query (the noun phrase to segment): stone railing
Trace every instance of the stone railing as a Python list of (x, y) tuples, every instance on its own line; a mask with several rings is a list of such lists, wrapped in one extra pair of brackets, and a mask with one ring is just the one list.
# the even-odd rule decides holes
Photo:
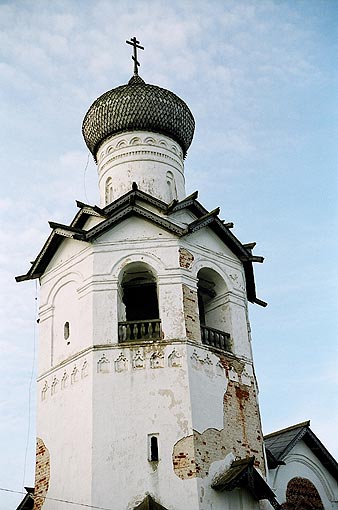
[(201, 325), (201, 333), (202, 343), (207, 345), (221, 349), (225, 351), (230, 351), (230, 334), (224, 332), (210, 327), (209, 326)]
[(153, 319), (151, 320), (125, 321), (118, 323), (118, 336), (119, 342), (124, 342), (144, 340), (159, 340), (161, 337), (161, 319)]

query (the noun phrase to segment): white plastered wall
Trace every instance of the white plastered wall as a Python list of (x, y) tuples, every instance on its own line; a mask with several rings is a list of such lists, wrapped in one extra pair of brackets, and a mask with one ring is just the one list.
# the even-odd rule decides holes
[[(92, 365), (92, 355), (88, 352), (81, 355), (75, 356), (57, 368), (48, 372), (38, 378), (37, 389), (37, 437), (41, 438), (49, 452), (50, 464), (50, 477), (47, 497), (86, 504), (91, 501), (92, 459), (92, 392), (93, 388)], [(43, 510), (69, 510), (69, 504), (47, 499), (43, 506)]]
[(103, 142), (98, 152), (98, 167), (100, 198), (101, 208), (130, 191), (133, 182), (137, 183), (139, 189), (168, 203), (175, 199), (182, 200), (185, 196), (185, 181), (184, 176), (183, 153), (178, 143), (166, 136), (144, 131), (134, 131), (111, 136)]
[[(73, 487), (66, 492), (71, 499), (109, 507), (111, 494), (118, 494), (123, 508), (132, 508), (143, 499), (145, 489), (170, 508), (207, 509), (211, 500), (221, 502), (224, 508), (233, 508), (227, 504), (235, 499), (239, 505), (238, 495), (216, 495), (213, 491), (206, 496), (203, 505), (198, 500), (198, 487), (207, 493), (210, 481), (182, 480), (172, 470), (172, 446), (183, 436), (212, 427), (219, 429), (222, 424), (222, 400), (227, 380), (217, 377), (216, 357), (211, 355), (214, 374), (193, 375), (191, 352), (195, 347), (179, 343), (186, 341), (182, 289), (182, 283), (197, 290), (197, 272), (203, 267), (210, 267), (224, 279), (231, 313), (231, 334), (234, 340), (234, 354), (245, 359), (251, 359), (246, 318), (246, 301), (241, 263), (207, 227), (183, 240), (145, 220), (133, 217), (126, 220), (98, 238), (92, 245), (66, 239), (54, 257), (42, 279), (40, 316), (41, 336), (39, 383), (38, 432), (50, 450), (51, 460), (50, 496), (56, 497), (68, 479), (73, 478)], [(164, 346), (140, 347), (145, 366), (132, 367), (138, 349), (119, 345), (117, 335), (119, 276), (124, 267), (135, 261), (144, 262), (153, 268), (157, 278), (160, 314), (164, 336)], [(161, 461), (156, 469), (149, 463), (147, 455), (147, 436), (152, 433), (159, 434)], [(185, 247), (194, 257), (191, 268), (179, 267), (179, 247)], [(158, 351), (164, 354), (158, 368), (151, 367), (151, 356)], [(121, 355), (126, 358), (128, 369), (119, 371), (115, 363)], [(175, 348), (181, 360), (177, 366), (170, 366), (169, 358)], [(63, 337), (64, 321), (70, 322), (70, 346)], [(70, 444), (77, 445), (81, 436), (81, 448), (74, 448), (71, 464), (67, 465)], [(130, 489), (118, 492), (123, 479), (130, 479)], [(98, 362), (105, 354), (107, 370), (98, 369)], [(243, 501), (238, 508), (251, 508), (252, 503)], [(82, 368), (86, 360), (88, 374), (82, 377)], [(65, 371), (67, 384), (62, 388), (62, 381)], [(185, 217), (181, 213), (179, 221), (184, 223)], [(75, 470), (74, 465), (80, 465), (79, 472)]]

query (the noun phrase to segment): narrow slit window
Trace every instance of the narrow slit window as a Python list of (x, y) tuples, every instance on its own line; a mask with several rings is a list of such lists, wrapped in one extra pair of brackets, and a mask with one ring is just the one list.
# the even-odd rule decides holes
[(150, 435), (149, 440), (150, 438), (149, 449), (149, 460), (152, 461), (156, 462), (159, 461), (159, 456), (158, 437), (155, 435)]
[[(68, 321), (66, 323), (65, 321), (64, 328), (64, 339), (67, 340), (69, 339), (70, 335), (70, 325)], [(67, 344), (68, 346), (70, 342), (68, 340)]]

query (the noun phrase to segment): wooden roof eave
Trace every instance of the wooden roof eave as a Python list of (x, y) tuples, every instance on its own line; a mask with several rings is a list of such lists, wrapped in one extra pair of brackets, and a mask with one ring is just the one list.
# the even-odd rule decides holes
[[(229, 229), (234, 227), (232, 222), (225, 223), (217, 217), (221, 209), (217, 208), (210, 212), (206, 209), (196, 200), (197, 192), (196, 192), (176, 204), (168, 213), (171, 214), (179, 210), (188, 209), (197, 216), (197, 220), (192, 224), (196, 223), (196, 226), (201, 221), (208, 217), (213, 217), (214, 221), (208, 221), (208, 224), (212, 229), (225, 243), (234, 253), (239, 258), (249, 259), (253, 257), (249, 248), (253, 247), (255, 243), (251, 243), (247, 245), (243, 245)], [(193, 227), (189, 226), (190, 230), (193, 230)], [(259, 261), (262, 261), (261, 256)]]
[(251, 251), (255, 244), (256, 243), (251, 243), (244, 245), (233, 235), (228, 226), (221, 221), (218, 217), (219, 212), (219, 208), (218, 208), (208, 213), (198, 202), (198, 210), (205, 213), (189, 225), (186, 234), (190, 234), (204, 227), (209, 226), (215, 233), (242, 262), (245, 274), (247, 295), (249, 301), (264, 307), (268, 306), (266, 302), (257, 298), (255, 284), (252, 262), (258, 262), (263, 263), (264, 257), (254, 256)]
[(82, 241), (85, 241), (85, 231), (76, 228), (53, 222), (49, 222), (49, 224), (53, 230), (47, 239), (41, 250), (33, 262), (31, 267), (26, 274), (15, 277), (17, 282), (40, 278), (43, 274), (59, 246), (65, 238), (71, 238)]
[[(219, 208), (209, 212), (196, 200), (199, 192), (195, 192), (181, 201), (168, 205), (162, 201), (138, 189), (134, 182), (131, 190), (101, 210), (98, 206), (90, 206), (81, 202), (76, 203), (81, 209), (69, 226), (50, 221), (50, 226), (54, 229), (27, 274), (16, 277), (17, 282), (40, 277), (43, 273), (59, 245), (63, 237), (71, 237), (78, 240), (89, 241), (102, 234), (114, 225), (131, 215), (142, 217), (172, 233), (181, 237), (188, 235), (208, 225), (237, 257), (242, 261), (245, 273), (248, 301), (264, 306), (268, 305), (256, 297), (255, 285), (252, 262), (263, 262), (264, 258), (252, 255), (251, 250), (255, 243), (244, 245), (228, 230), (233, 227), (232, 223), (225, 223), (218, 218)], [(158, 215), (134, 203), (136, 199), (154, 206), (162, 212), (170, 214), (187, 208), (198, 218), (189, 224), (185, 229)], [(86, 212), (80, 212), (86, 209), (91, 210), (95, 216), (99, 215), (106, 219), (86, 232), (79, 227), (84, 225), (83, 219), (89, 217)]]
[(76, 201), (76, 206), (80, 209), (73, 219), (71, 223), (70, 222), (70, 227), (80, 228), (82, 229), (86, 222), (90, 217), (104, 217), (103, 210), (97, 206), (91, 206), (93, 205), (86, 204), (80, 201)]
[(317, 457), (333, 477), (338, 482), (338, 463), (319, 439), (312, 431), (308, 426), (306, 432), (303, 437), (305, 443)]
[(254, 466), (255, 457), (249, 457), (238, 461), (234, 461), (229, 469), (222, 475), (212, 482), (211, 487), (216, 491), (231, 491), (237, 488), (247, 488), (251, 493), (254, 499), (258, 501), (265, 499), (268, 499), (274, 508), (281, 508), (277, 500), (273, 491)]
[(110, 204), (109, 204), (102, 209), (103, 215), (108, 216), (129, 204), (130, 203), (135, 203), (136, 199), (140, 201), (148, 204), (153, 206), (157, 209), (162, 212), (166, 212), (168, 207), (166, 203), (152, 196), (145, 192), (133, 187), (131, 190)]
[[(196, 200), (198, 196), (198, 191), (195, 191), (190, 195), (181, 200), (182, 201), (174, 200), (172, 201), (167, 208), (167, 214), (171, 214), (179, 211), (180, 210), (193, 207)], [(207, 213), (208, 211), (203, 208), (204, 209), (203, 214)]]
[(15, 281), (20, 282), (41, 277), (55, 252), (60, 245), (64, 237), (72, 238), (77, 240), (89, 242), (106, 231), (114, 225), (122, 221), (130, 215), (134, 215), (148, 219), (153, 223), (176, 235), (181, 236), (185, 233), (184, 229), (166, 219), (161, 217), (142, 207), (134, 205), (126, 205), (130, 202), (120, 201), (124, 203), (124, 208), (94, 227), (87, 231), (77, 228), (72, 225), (68, 226), (60, 223), (50, 222), (49, 223), (53, 231), (46, 241), (43, 247), (34, 261), (29, 271), (24, 275), (17, 276)]

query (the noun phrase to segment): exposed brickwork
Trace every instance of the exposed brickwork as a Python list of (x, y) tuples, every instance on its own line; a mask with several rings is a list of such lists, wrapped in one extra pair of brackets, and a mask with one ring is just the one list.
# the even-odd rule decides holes
[(194, 259), (194, 257), (189, 251), (184, 248), (179, 248), (179, 261), (180, 267), (188, 269), (191, 269)]
[(36, 460), (35, 483), (35, 497), (34, 510), (40, 510), (44, 504), (46, 495), (48, 490), (50, 477), (50, 457), (49, 452), (42, 439), (37, 437), (36, 452)]
[(284, 510), (305, 509), (312, 510), (325, 510), (319, 494), (316, 488), (312, 482), (308, 479), (299, 477), (295, 477), (288, 482), (286, 493), (286, 502), (281, 505)]
[(172, 457), (173, 463), (173, 467), (176, 474), (179, 478), (184, 479), (196, 477), (196, 469), (194, 449), (194, 438), (192, 435), (183, 438), (174, 445)]
[(173, 451), (173, 465), (176, 475), (182, 479), (197, 477), (203, 478), (208, 475), (208, 471), (211, 465), (214, 461), (223, 459), (226, 455), (226, 450), (224, 446), (224, 431), (211, 428), (206, 430), (201, 434), (196, 431), (190, 436), (183, 438), (175, 444)]
[(183, 284), (182, 286), (183, 292), (183, 305), (185, 322), (186, 332), (186, 336), (191, 340), (195, 340), (200, 338), (200, 329), (198, 307), (198, 302), (197, 291), (194, 290)]
[[(179, 478), (184, 479), (207, 476), (212, 462), (224, 459), (230, 452), (241, 458), (255, 456), (255, 465), (265, 475), (265, 469), (263, 451), (263, 443), (260, 418), (255, 387), (253, 383), (249, 385), (243, 384), (239, 381), (228, 381), (227, 390), (223, 397), (224, 420), (224, 427), (221, 431), (210, 427), (201, 433), (196, 431), (191, 435), (183, 438), (174, 445), (172, 458), (174, 471)], [(226, 371), (227, 377), (230, 370), (236, 371), (239, 375), (243, 373), (245, 366), (241, 361), (221, 356), (220, 361)]]
[[(229, 380), (227, 390), (224, 396), (224, 428), (226, 441), (225, 442), (226, 449), (233, 452), (237, 456), (244, 458), (248, 456), (255, 456), (255, 466), (259, 468), (264, 475), (265, 471), (263, 448), (263, 443), (260, 416), (256, 392), (254, 384), (248, 386), (244, 385), (239, 382)], [(224, 356), (219, 359), (226, 370), (227, 376), (229, 371), (233, 366), (238, 373), (242, 373), (244, 369), (244, 365), (239, 360), (235, 361)]]

